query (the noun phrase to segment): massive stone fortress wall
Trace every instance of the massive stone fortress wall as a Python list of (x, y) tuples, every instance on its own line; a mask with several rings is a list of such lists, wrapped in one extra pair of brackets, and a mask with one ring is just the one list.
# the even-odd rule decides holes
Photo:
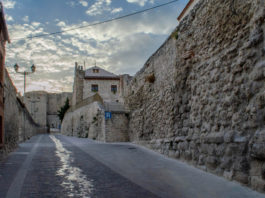
[(247, 0), (243, 1), (219, 0), (208, 0), (199, 2), (156, 53), (151, 57), (133, 79), (126, 101), (127, 106), (131, 110), (129, 126), (129, 134), (132, 141), (145, 145), (163, 154), (186, 161), (202, 169), (248, 185), (257, 190), (265, 191), (265, 81), (265, 7), (264, 0)]
[(29, 111), (35, 122), (42, 126), (45, 126), (46, 128), (47, 122), (47, 108), (48, 102), (47, 93), (44, 91), (35, 91), (33, 92), (29, 92), (25, 93), (25, 97), (23, 97), (23, 99)]
[(5, 109), (5, 115), (4, 119), (5, 129), (5, 148), (7, 151), (11, 150), (15, 147), (18, 142), (21, 142), (26, 140), (34, 135), (38, 133), (45, 133), (47, 129), (41, 127), (34, 122), (28, 111), (23, 103), (21, 98), (18, 97), (16, 88), (14, 86), (9, 76), (7, 71), (5, 71), (5, 84), (4, 91), (5, 103), (4, 101)]
[(71, 105), (72, 95), (72, 93), (62, 92), (64, 93), (49, 93), (42, 91), (34, 91), (32, 92), (28, 92), (25, 94), (24, 101), (29, 111), (35, 122), (41, 125), (46, 127), (47, 126), (51, 128), (59, 128), (60, 124), (61, 124), (58, 115), (57, 117), (58, 111), (63, 105), (64, 105), (67, 98), (69, 99)]

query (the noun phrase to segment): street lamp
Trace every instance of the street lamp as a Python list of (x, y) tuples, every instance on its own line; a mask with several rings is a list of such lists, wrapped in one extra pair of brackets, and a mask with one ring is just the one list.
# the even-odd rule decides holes
[(18, 73), (24, 75), (24, 94), (25, 96), (26, 86), (26, 75), (28, 75), (34, 73), (36, 70), (36, 66), (33, 64), (31, 67), (31, 72), (25, 71), (21, 72), (17, 71), (19, 70), (19, 65), (16, 63), (14, 66), (14, 68), (17, 74)]

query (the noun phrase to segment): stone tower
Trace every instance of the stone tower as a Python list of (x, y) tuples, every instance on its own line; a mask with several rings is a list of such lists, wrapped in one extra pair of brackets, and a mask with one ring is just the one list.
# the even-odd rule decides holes
[(74, 82), (73, 87), (73, 93), (72, 104), (73, 106), (82, 101), (83, 100), (83, 96), (84, 80), (85, 73), (83, 69), (83, 66), (78, 66), (78, 64), (76, 61), (75, 66)]

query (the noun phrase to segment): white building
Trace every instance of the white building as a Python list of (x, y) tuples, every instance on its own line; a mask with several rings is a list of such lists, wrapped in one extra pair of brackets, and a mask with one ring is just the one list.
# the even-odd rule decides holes
[(100, 95), (104, 102), (109, 103), (123, 103), (123, 96), (124, 92), (128, 85), (131, 78), (128, 74), (122, 75), (117, 75), (103, 69), (97, 66), (94, 66), (84, 71), (82, 66), (78, 66), (76, 62), (75, 69), (75, 73), (73, 91), (73, 95), (72, 104), (75, 105), (92, 96), (97, 93)]
[(102, 97), (104, 101), (109, 102), (119, 102), (120, 96), (120, 77), (101, 68), (96, 66), (93, 67), (85, 71), (84, 81), (84, 85), (83, 98), (87, 98), (92, 96), (96, 93), (97, 93)]

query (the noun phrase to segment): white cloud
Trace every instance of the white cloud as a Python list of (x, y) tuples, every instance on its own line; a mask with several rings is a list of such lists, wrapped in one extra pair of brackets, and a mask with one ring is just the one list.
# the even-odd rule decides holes
[(6, 20), (9, 21), (14, 21), (13, 17), (9, 15), (6, 14), (5, 17)]
[(112, 14), (118, 13), (123, 11), (123, 8), (119, 7), (121, 8), (116, 8), (111, 11)]
[(25, 22), (29, 22), (29, 16), (26, 16), (21, 19)]
[(3, 4), (5, 9), (13, 9), (15, 6), (16, 2), (11, 0), (2, 0)]
[(79, 2), (82, 6), (87, 7), (88, 6), (88, 2), (84, 0), (80, 0)]
[(110, 0), (97, 0), (93, 5), (89, 7), (89, 9), (85, 12), (90, 16), (92, 16), (99, 15), (106, 11), (111, 11), (111, 10), (110, 6), (112, 1)]
[[(167, 9), (161, 9), (158, 11), (127, 18), (126, 20), (119, 20), (101, 25), (69, 31), (56, 35), (17, 41), (15, 38), (23, 38), (48, 33), (43, 29), (46, 29), (45, 23), (34, 22), (22, 25), (14, 24), (9, 25), (9, 32), (11, 40), (11, 44), (7, 45), (6, 54), (6, 58), (7, 66), (13, 66), (16, 62), (21, 66), (21, 70), (28, 69), (34, 63), (37, 68), (36, 72), (32, 75), (30, 75), (27, 81), (27, 90), (44, 90), (52, 92), (65, 91), (72, 91), (74, 70), (74, 64), (77, 60), (81, 65), (86, 60), (86, 67), (93, 65), (96, 60), (98, 65), (117, 74), (128, 73), (132, 75), (141, 68), (150, 55), (159, 47), (172, 30), (177, 24), (175, 11), (170, 13)], [(73, 25), (69, 25), (66, 21), (57, 20), (53, 21), (61, 30), (65, 30), (82, 26), (89, 25), (88, 21)], [(12, 67), (8, 67), (15, 84), (19, 90), (23, 91), (23, 76), (15, 74)], [(104, 6), (111, 7), (111, 1), (102, 0)], [(113, 11), (112, 8), (109, 12)]]
[(67, 2), (66, 4), (72, 7), (74, 7), (78, 5), (83, 5), (81, 6), (87, 7), (88, 6), (88, 2), (85, 0), (79, 0), (78, 2), (74, 1)]
[(154, 0), (127, 0), (127, 2), (131, 3), (135, 3), (141, 6), (143, 6), (148, 2), (153, 4), (154, 2)]
[(62, 27), (66, 26), (66, 23), (62, 21), (61, 20), (58, 24), (57, 22), (57, 26)]

